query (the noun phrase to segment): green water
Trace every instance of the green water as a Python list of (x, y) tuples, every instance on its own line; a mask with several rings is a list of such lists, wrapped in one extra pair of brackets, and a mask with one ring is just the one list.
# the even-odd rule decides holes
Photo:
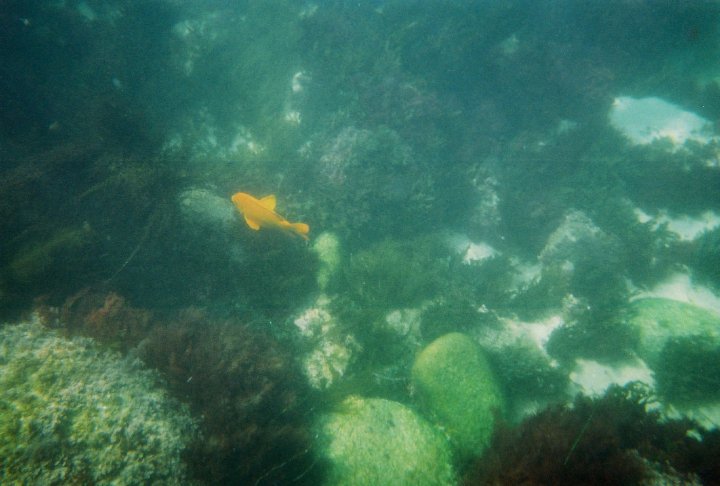
[[(640, 484), (644, 481), (717, 484), (720, 330), (720, 6), (713, 2), (605, 1), (289, 1), (68, 0), (36, 2), (7, 1), (0, 4), (0, 420), (0, 484)], [(276, 207), (235, 208), (232, 195), (275, 196)], [(302, 239), (287, 223), (308, 224), (309, 241)]]

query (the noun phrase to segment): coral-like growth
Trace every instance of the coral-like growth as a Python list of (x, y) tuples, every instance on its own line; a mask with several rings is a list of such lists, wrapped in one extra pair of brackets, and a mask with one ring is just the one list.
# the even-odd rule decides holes
[(298, 328), (301, 337), (309, 351), (302, 360), (303, 369), (310, 385), (317, 389), (325, 389), (338, 382), (345, 374), (352, 360), (354, 352), (358, 350), (354, 336), (343, 331), (337, 320), (328, 310), (329, 300), (324, 296), (320, 296), (312, 307), (307, 309), (294, 319), (293, 323)]
[(164, 372), (174, 393), (188, 402), (196, 415), (203, 418), (201, 425), (202, 440), (194, 443), (188, 456), (192, 476), (209, 484), (285, 484), (297, 478), (313, 481), (321, 468), (314, 467), (310, 444), (310, 434), (304, 423), (304, 379), (294, 366), (294, 361), (273, 339), (246, 326), (233, 322), (223, 323), (213, 322), (199, 311), (189, 310), (181, 314), (174, 323), (156, 327), (139, 350), (147, 363)]
[(156, 388), (158, 377), (156, 373), (145, 370), (137, 363), (99, 350), (93, 342), (85, 338), (64, 339), (35, 322), (7, 325), (0, 330), (0, 477), (4, 484), (183, 484), (185, 477), (185, 467), (180, 456), (193, 437), (194, 426), (185, 407), (171, 400), (166, 393)]
[[(646, 389), (634, 383), (624, 388), (612, 387), (603, 398), (593, 400), (585, 397), (578, 397), (572, 407), (554, 406), (530, 418), (515, 428), (506, 425), (496, 431), (491, 447), (465, 478), (465, 484), (500, 485), (600, 485), (611, 484), (638, 485), (649, 479), (661, 480), (655, 484), (690, 484), (695, 478), (693, 470), (708, 484), (715, 484), (717, 471), (716, 457), (719, 445), (715, 432), (697, 431), (695, 424), (685, 421), (662, 422), (658, 413), (646, 411), (651, 398)], [(702, 436), (701, 442), (687, 434), (692, 430)]]

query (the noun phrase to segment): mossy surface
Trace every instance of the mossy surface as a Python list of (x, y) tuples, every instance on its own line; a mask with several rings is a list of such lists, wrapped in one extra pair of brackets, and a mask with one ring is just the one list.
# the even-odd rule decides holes
[(135, 362), (120, 359), (117, 355), (101, 352), (90, 339), (62, 339), (35, 322), (4, 326), (0, 331), (0, 476), (3, 484), (38, 484), (49, 485), (72, 484), (182, 484), (185, 480), (185, 468), (180, 455), (194, 435), (194, 426), (186, 408), (175, 402), (156, 386), (158, 378), (156, 374), (143, 369)]
[(412, 380), (421, 404), (434, 420), (445, 429), (460, 457), (464, 458), (481, 453), (488, 444), (492, 434), (496, 414), (504, 410), (504, 399), (488, 362), (475, 342), (462, 333), (451, 333), (439, 338), (425, 348), (416, 359), (412, 371)]
[(328, 415), (321, 422), (319, 428), (323, 449), (322, 453), (331, 463), (327, 484), (337, 486), (392, 485), (397, 486), (450, 485), (455, 484), (450, 451), (447, 441), (439, 431), (419, 417), (411, 410), (399, 403), (381, 399), (367, 399), (356, 396), (350, 396), (342, 402), (339, 411)]
[(652, 365), (657, 362), (665, 344), (672, 338), (685, 338), (693, 336), (699, 336), (713, 342), (720, 342), (720, 316), (708, 310), (682, 302), (663, 298), (644, 298), (633, 301), (631, 305), (631, 312), (630, 325), (638, 329), (640, 336), (640, 356)]

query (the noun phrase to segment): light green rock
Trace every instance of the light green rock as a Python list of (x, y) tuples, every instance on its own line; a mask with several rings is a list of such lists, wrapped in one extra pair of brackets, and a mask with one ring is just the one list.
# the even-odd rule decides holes
[(493, 430), (496, 413), (504, 411), (504, 402), (500, 388), (482, 351), (472, 339), (462, 333), (449, 333), (437, 339), (426, 347), (417, 357), (412, 370), (412, 380), (420, 404), (433, 420), (443, 427), (460, 457), (465, 458), (480, 454), (489, 443)]
[(329, 461), (330, 469), (327, 484), (334, 486), (364, 486), (371, 485), (416, 486), (449, 485), (455, 484), (449, 446), (443, 434), (402, 404), (382, 399), (367, 399), (351, 395), (343, 401), (339, 411), (325, 416), (319, 423), (321, 454)]
[(138, 364), (101, 350), (89, 339), (66, 339), (34, 322), (0, 326), (0, 483), (49, 485), (72, 484), (121, 485), (126, 484), (183, 485), (186, 481), (181, 453), (194, 436), (195, 427), (186, 408), (168, 397), (157, 385), (159, 376)]
[(639, 332), (639, 345), (638, 354), (652, 366), (656, 364), (662, 350), (666, 343), (671, 339), (698, 336), (708, 341), (720, 343), (720, 315), (708, 310), (683, 302), (662, 298), (644, 298), (633, 301), (631, 305), (631, 317), (628, 323)]

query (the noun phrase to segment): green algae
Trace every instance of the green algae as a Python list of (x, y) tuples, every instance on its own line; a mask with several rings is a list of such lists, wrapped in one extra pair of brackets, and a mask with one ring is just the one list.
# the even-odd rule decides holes
[(504, 410), (505, 406), (501, 391), (488, 362), (475, 342), (462, 333), (451, 333), (437, 339), (429, 345), (418, 355), (412, 370), (412, 380), (421, 405), (433, 419), (437, 423), (443, 427), (460, 457), (465, 458), (480, 454), (488, 445), (492, 434), (495, 421), (495, 414)]
[(449, 446), (443, 434), (402, 404), (384, 399), (368, 399), (351, 395), (343, 401), (339, 410), (324, 417), (319, 425), (322, 453), (329, 461), (331, 465), (327, 484), (338, 486), (380, 485), (409, 486), (450, 485), (455, 484)]
[(194, 426), (186, 408), (171, 400), (163, 390), (157, 388), (158, 375), (142, 368), (139, 364), (102, 351), (89, 339), (65, 339), (34, 322), (4, 326), (0, 331), (0, 466), (0, 479), (6, 484), (177, 484), (183, 482), (185, 467), (181, 459), (181, 453), (194, 435)]
[(696, 336), (716, 342), (720, 341), (720, 316), (708, 310), (683, 302), (662, 298), (642, 298), (631, 302), (631, 317), (629, 322), (630, 326), (636, 328), (640, 335), (639, 354), (652, 366), (657, 362), (664, 347), (671, 338), (686, 338)]

